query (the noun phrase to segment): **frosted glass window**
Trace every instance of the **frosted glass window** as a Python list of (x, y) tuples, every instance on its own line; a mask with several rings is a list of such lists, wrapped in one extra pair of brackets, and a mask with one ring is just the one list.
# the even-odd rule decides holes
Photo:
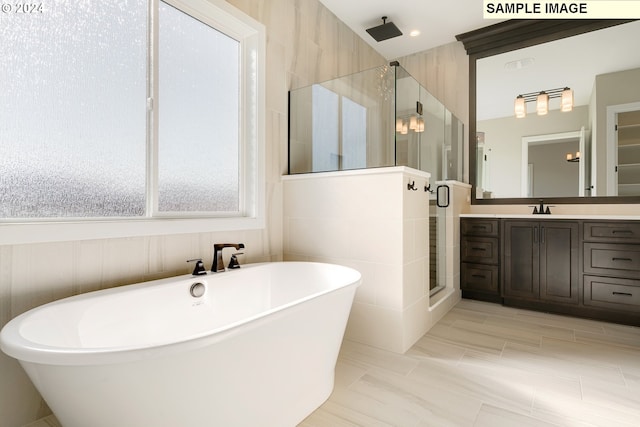
[(241, 223), (260, 227), (264, 213), (262, 185), (264, 122), (264, 28), (256, 21), (227, 5), (191, 0), (177, 2), (187, 13), (162, 1), (69, 0), (44, 3), (36, 14), (4, 14), (0, 23), (0, 151), (0, 223), (35, 222), (104, 218), (128, 220), (158, 217), (190, 217), (189, 225), (194, 217), (230, 217), (233, 221), (218, 221), (227, 230)]
[(159, 72), (158, 211), (163, 212), (237, 212), (240, 208), (240, 134), (239, 130), (240, 68), (240, 43), (209, 26), (166, 4), (161, 2), (159, 17), (160, 36), (159, 41)]
[(338, 113), (339, 103), (339, 95), (319, 85), (313, 85), (312, 90), (312, 167), (313, 172), (338, 170), (340, 162), (339, 153), (339, 117)]
[(146, 144), (147, 6), (144, 2), (130, 2), (124, 7), (113, 1), (72, 2), (45, 2), (41, 14), (4, 14), (0, 18), (0, 79), (2, 86), (0, 93), (0, 218), (107, 217), (145, 215)]
[(366, 149), (367, 143), (366, 139), (367, 129), (367, 108), (345, 97), (342, 97), (342, 152), (343, 158), (342, 165), (342, 169), (351, 169), (366, 168)]

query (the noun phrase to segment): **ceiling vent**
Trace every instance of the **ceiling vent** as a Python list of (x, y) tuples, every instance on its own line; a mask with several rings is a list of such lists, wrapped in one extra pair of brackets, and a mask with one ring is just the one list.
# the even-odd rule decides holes
[(403, 34), (397, 27), (393, 22), (386, 22), (387, 16), (382, 17), (383, 24), (378, 26), (367, 29), (365, 30), (378, 42), (379, 42), (402, 35)]

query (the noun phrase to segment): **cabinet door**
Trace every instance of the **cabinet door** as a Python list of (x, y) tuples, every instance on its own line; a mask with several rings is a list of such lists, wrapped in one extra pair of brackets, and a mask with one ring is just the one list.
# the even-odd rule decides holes
[(540, 226), (539, 237), (540, 259), (540, 300), (577, 304), (579, 300), (578, 295), (578, 275), (579, 261), (578, 224), (564, 221), (541, 221)]
[(497, 237), (499, 232), (499, 221), (496, 219), (487, 219), (465, 218), (461, 218), (461, 234), (465, 235), (484, 236), (490, 236)]
[(504, 297), (519, 297), (539, 299), (539, 251), (538, 247), (539, 233), (538, 222), (506, 220), (504, 224), (504, 254), (505, 258), (504, 271)]
[(489, 264), (498, 264), (499, 258), (499, 249), (498, 251), (499, 240), (496, 238), (469, 236), (463, 236), (461, 244), (461, 261), (466, 262)]
[(478, 291), (492, 294), (498, 296), (499, 292), (498, 277), (498, 266), (492, 265), (475, 264), (467, 263), (462, 263), (461, 268), (461, 289), (464, 291)]

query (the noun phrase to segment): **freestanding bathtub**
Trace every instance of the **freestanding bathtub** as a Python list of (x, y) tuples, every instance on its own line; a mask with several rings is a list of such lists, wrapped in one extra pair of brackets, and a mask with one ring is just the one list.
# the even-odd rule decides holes
[(347, 267), (309, 262), (284, 262), (246, 265), (237, 270), (198, 276), (188, 275), (136, 284), (78, 295), (41, 306), (16, 317), (5, 326), (0, 335), (1, 350), (18, 360), (64, 427), (165, 427), (294, 426), (324, 402), (333, 390), (334, 369), (356, 288), (361, 282), (360, 273)]

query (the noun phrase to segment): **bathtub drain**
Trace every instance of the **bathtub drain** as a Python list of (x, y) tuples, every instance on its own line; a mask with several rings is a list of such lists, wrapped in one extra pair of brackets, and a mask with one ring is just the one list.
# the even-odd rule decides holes
[(192, 284), (190, 289), (190, 293), (192, 297), (198, 298), (202, 297), (204, 294), (206, 289), (204, 284), (200, 282), (195, 282), (197, 283)]

